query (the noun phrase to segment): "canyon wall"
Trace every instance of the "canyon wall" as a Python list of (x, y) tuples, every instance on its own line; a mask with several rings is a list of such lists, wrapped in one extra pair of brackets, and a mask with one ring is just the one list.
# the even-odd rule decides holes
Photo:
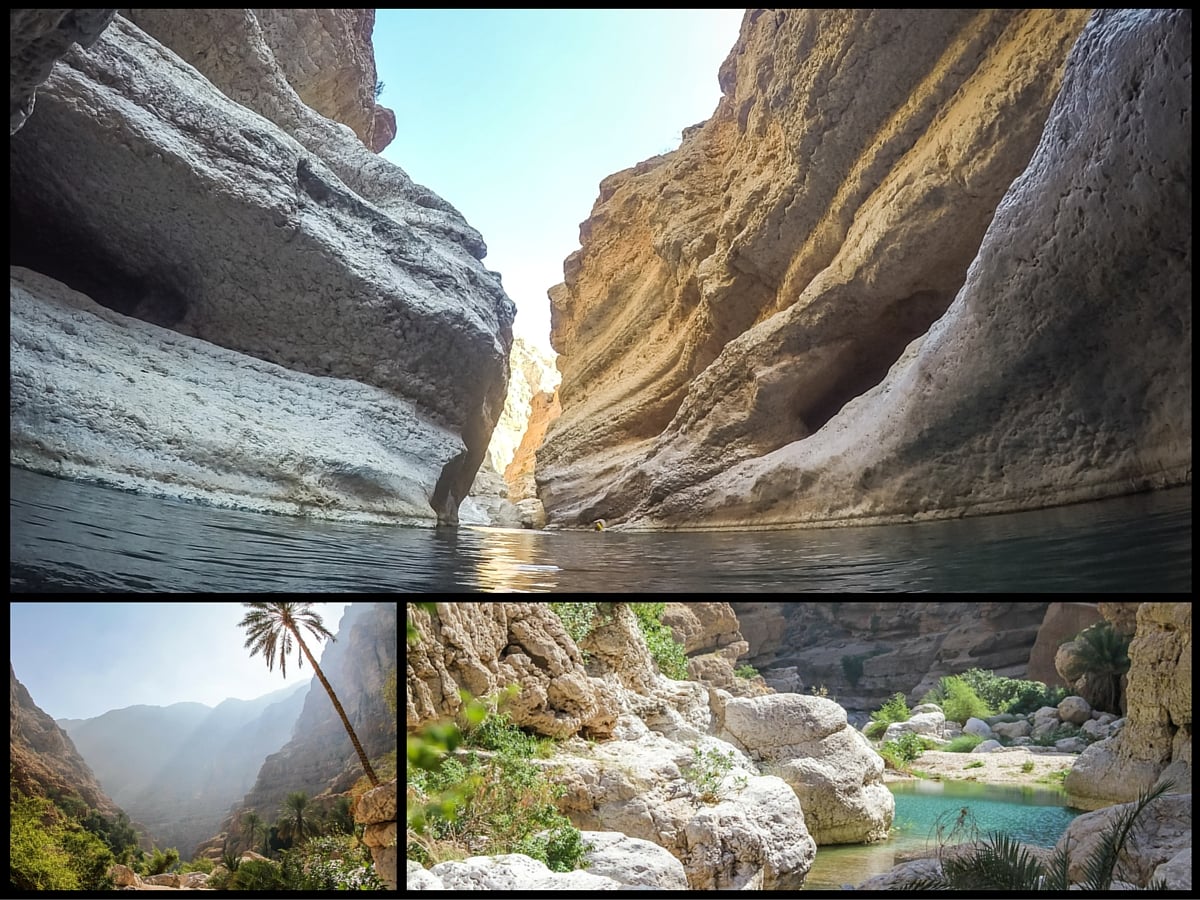
[(897, 521), (1032, 508), (1191, 481), (1190, 79), (1190, 14), (1177, 11), (993, 10), (754, 10), (747, 11), (738, 41), (719, 73), (724, 95), (711, 119), (685, 130), (681, 147), (606, 178), (560, 284), (552, 289), (552, 342), (560, 354), (562, 412), (538, 454), (538, 489), (552, 523), (586, 524), (597, 518), (638, 527), (737, 527)]
[[(1173, 793), (1191, 794), (1192, 742), (1192, 604), (1183, 602), (1145, 602), (1137, 605), (1135, 634), (1129, 650), (1130, 666), (1126, 693), (1128, 708), (1126, 727), (1115, 737), (1092, 745), (1081, 756), (1064, 783), (1074, 806), (1089, 809), (1132, 801), (1162, 778), (1174, 780)], [(1129, 604), (1100, 604), (1107, 618), (1116, 625), (1123, 624)]]
[(730, 602), (749, 650), (744, 659), (761, 671), (768, 684), (778, 690), (805, 693), (823, 686), (845, 708), (860, 711), (875, 710), (898, 690), (915, 702), (943, 676), (979, 667), (1009, 677), (1025, 677), (1031, 654), (1051, 604), (1044, 602), (881, 602), (857, 601), (849, 602)]
[[(230, 835), (243, 814), (253, 809), (269, 822), (274, 822), (289, 792), (304, 791), (311, 797), (338, 794), (349, 790), (365, 774), (342, 722), (324, 688), (314, 679), (295, 724), (291, 741), (262, 761), (251, 788), (225, 819), (221, 831)], [(368, 757), (373, 761), (397, 747), (396, 718), (383, 700), (383, 682), (388, 673), (397, 669), (397, 604), (380, 602), (349, 604), (334, 632), (336, 640), (326, 645), (318, 660)], [(219, 854), (222, 835), (204, 844), (198, 852)]]
[[(327, 23), (314, 11), (269, 11), (265, 23), (251, 10), (136, 10), (116, 17), (87, 49), (68, 49), (39, 88), (33, 114), (11, 139), (10, 462), (25, 468), (167, 495), (278, 512), (419, 524), (455, 523), (504, 404), (514, 308), (495, 274), (482, 265), (486, 244), (453, 207), (367, 148), (353, 131), (306, 106), (289, 78), (327, 113), (345, 114), (366, 129), (364, 18)], [(352, 86), (341, 85), (327, 61), (347, 53)], [(13, 78), (11, 103), (24, 110), (29, 78)], [(48, 44), (30, 40), (31, 71), (48, 68), (35, 51)], [(315, 60), (333, 81), (305, 75)], [(76, 20), (62, 20), (70, 36), (81, 31)]]

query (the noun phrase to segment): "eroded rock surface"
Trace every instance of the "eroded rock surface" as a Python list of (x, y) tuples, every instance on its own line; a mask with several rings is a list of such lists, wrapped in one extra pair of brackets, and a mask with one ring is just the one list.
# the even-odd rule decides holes
[(563, 411), (539, 454), (539, 486), (551, 520), (573, 525), (601, 517), (642, 527), (695, 527), (911, 520), (1053, 505), (1190, 480), (1190, 97), (1190, 27), (1186, 12), (1098, 13), (1076, 47), (1059, 90), (1064, 61), (1087, 17), (1087, 11), (750, 11), (721, 75), (725, 95), (711, 120), (686, 132), (680, 149), (609, 177), (553, 298), (553, 341), (561, 357)]
[[(372, 37), (375, 21), (375, 9), (256, 9), (252, 10), (261, 27), (264, 37), (287, 80), (307, 106), (328, 118), (350, 126), (365, 145), (378, 153), (394, 135), (394, 128), (386, 141), (377, 142), (375, 89), (377, 77)], [(137, 11), (131, 11), (136, 22)]]
[(1129, 651), (1131, 663), (1127, 691), (1128, 713), (1126, 725), (1117, 736), (1089, 746), (1066, 778), (1065, 786), (1074, 806), (1091, 809), (1131, 801), (1161, 778), (1174, 780), (1174, 793), (1191, 794), (1192, 740), (1192, 620), (1190, 603), (1145, 602), (1137, 610), (1137, 630)]
[[(140, 353), (147, 371), (133, 371), (110, 344), (122, 339), (106, 327), (82, 360), (57, 360), (53, 331), (13, 345), (12, 462), (50, 474), (104, 478), (178, 496), (215, 498), (286, 511), (455, 523), (504, 400), (513, 307), (495, 275), (478, 263), (487, 248), (453, 208), (369, 150), (345, 128), (308, 109), (284, 78), (250, 10), (136, 10), (138, 19), (170, 41), (173, 52), (120, 16), (90, 48), (64, 56), (40, 91), (37, 115), (11, 140), (13, 259), (68, 285), (110, 309), (240, 354), (247, 369), (258, 374), (260, 360), (312, 378), (254, 377), (247, 397), (219, 398), (222, 377), (240, 386), (234, 355), (201, 370), (194, 386), (181, 356), (213, 357), (186, 340), (162, 354), (154, 352), (172, 339), (157, 332)], [(86, 344), (96, 316), (68, 315), (26, 290), (27, 318)], [(213, 426), (197, 407), (231, 415), (240, 402), (252, 411), (247, 422)], [(95, 455), (80, 454), (80, 419), (103, 428)], [(358, 447), (333, 422), (311, 427), (323, 406), (365, 439)], [(174, 410), (154, 396), (166, 384), (177, 397)], [(293, 446), (305, 428), (313, 435), (310, 447)], [(351, 399), (372, 387), (379, 402)], [(139, 342), (145, 334), (131, 329), (123, 343)], [(32, 344), (39, 341), (52, 352), (44, 360)], [(128, 328), (125, 319), (105, 318), (109, 326)], [(292, 402), (295, 387), (312, 402)]]
[(895, 813), (895, 800), (883, 782), (884, 762), (864, 736), (848, 724), (845, 709), (825, 698), (782, 693), (773, 696), (731, 699), (724, 707), (724, 735), (757, 759), (776, 763), (773, 769), (797, 793), (809, 831), (818, 845), (868, 843), (887, 839)]
[(478, 698), (493, 695), (510, 684), (518, 687), (518, 695), (505, 706), (515, 723), (551, 737), (568, 737), (583, 731), (600, 736), (611, 733), (618, 712), (613, 690), (587, 674), (580, 653), (558, 617), (543, 603), (441, 603), (434, 618), (419, 610), (410, 613), (423, 637), (407, 650), (407, 720), (409, 727), (455, 713), (461, 706), (460, 687)]
[(20, 129), (32, 111), (37, 87), (47, 78), (55, 62), (75, 43), (88, 48), (113, 18), (116, 9), (11, 9), (10, 14), (10, 135)]

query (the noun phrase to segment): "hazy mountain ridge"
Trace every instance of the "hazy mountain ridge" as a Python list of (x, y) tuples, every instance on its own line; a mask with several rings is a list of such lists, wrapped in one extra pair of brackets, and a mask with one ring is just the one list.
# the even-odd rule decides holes
[(62, 720), (86, 761), (91, 763), (102, 785), (136, 818), (146, 822), (162, 846), (176, 846), (186, 859), (199, 841), (214, 831), (231, 803), (246, 792), (265, 757), (288, 741), (310, 685), (305, 681), (252, 700), (228, 699), (214, 707), (188, 701), (163, 707), (140, 705), (112, 711), (88, 720)]
[(11, 765), (10, 784), (27, 794), (56, 797), (68, 793), (76, 793), (90, 806), (108, 816), (115, 816), (119, 810), (117, 804), (104, 791), (93, 772), (79, 752), (68, 733), (56, 725), (53, 719), (36, 704), (29, 692), (17, 678), (10, 662), (10, 753)]

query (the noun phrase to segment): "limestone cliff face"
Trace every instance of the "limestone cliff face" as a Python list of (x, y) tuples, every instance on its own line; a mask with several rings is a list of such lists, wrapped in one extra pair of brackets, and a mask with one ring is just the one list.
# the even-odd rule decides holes
[(89, 49), (69, 51), (40, 89), (36, 113), (12, 139), (10, 171), (13, 218), (12, 259), (26, 268), (13, 273), (11, 462), (51, 474), (100, 479), (144, 490), (298, 514), (346, 515), (416, 523), (455, 523), (504, 402), (514, 309), (495, 276), (481, 264), (485, 243), (452, 206), (370, 151), (348, 130), (307, 107), (290, 85), (252, 10), (131, 10), (141, 27), (119, 15)]
[[(874, 710), (898, 690), (916, 701), (944, 675), (979, 667), (1010, 677), (1025, 677), (1031, 653), (1050, 604), (1045, 602), (853, 602), (731, 602), (743, 635), (749, 643), (748, 661), (763, 672), (768, 684), (782, 691), (807, 692), (823, 683), (841, 705), (854, 710)], [(861, 674), (855, 677), (856, 665), (842, 661), (856, 658), (862, 663)]]
[(711, 120), (686, 131), (680, 149), (607, 178), (561, 284), (552, 290), (553, 343), (561, 355), (563, 412), (538, 455), (539, 490), (552, 521), (583, 524), (597, 517), (661, 527), (902, 520), (1049, 505), (1190, 479), (1190, 101), (1181, 71), (1190, 67), (1190, 21), (1184, 12), (1103, 13), (1094, 18), (1063, 67), (1087, 19), (1086, 11), (750, 10), (720, 77), (724, 96)]
[[(1174, 780), (1176, 793), (1191, 794), (1192, 744), (1192, 603), (1146, 602), (1137, 606), (1135, 635), (1129, 651), (1131, 663), (1127, 687), (1128, 723), (1116, 737), (1092, 745), (1083, 753), (1064, 783), (1074, 805), (1089, 809), (1131, 801), (1161, 778)], [(1102, 604), (1119, 626), (1125, 604)]]
[(612, 690), (587, 674), (579, 651), (556, 614), (540, 603), (439, 603), (434, 617), (420, 610), (409, 610), (421, 638), (406, 653), (406, 702), (407, 726), (410, 731), (431, 720), (454, 715), (461, 708), (460, 688), (479, 698), (494, 695), (508, 686), (516, 686), (519, 692), (505, 707), (515, 723), (547, 736), (565, 738), (583, 731), (591, 735), (609, 735), (618, 712)]
[(91, 807), (110, 817), (120, 812), (115, 802), (104, 792), (91, 769), (80, 755), (70, 737), (34, 701), (28, 691), (18, 680), (10, 662), (10, 731), (11, 785), (26, 794), (55, 798), (78, 795)]
[[(333, 120), (350, 126), (366, 146), (379, 153), (394, 136), (394, 113), (390, 132), (379, 129), (379, 123), (387, 120), (384, 108), (376, 104), (374, 92), (377, 77), (372, 37), (375, 21), (375, 9), (253, 9), (264, 37), (288, 82), (307, 106)], [(131, 19), (136, 22), (138, 10), (131, 10)]]

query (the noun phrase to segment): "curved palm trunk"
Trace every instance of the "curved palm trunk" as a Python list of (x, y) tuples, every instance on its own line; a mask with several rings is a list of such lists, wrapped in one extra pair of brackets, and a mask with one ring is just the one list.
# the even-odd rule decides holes
[(327, 693), (347, 732), (364, 770), (373, 787), (377, 787), (379, 782), (366, 754), (359, 741), (337, 696), (314, 658), (301, 637), (297, 627), (287, 626), (297, 640), (302, 651), (312, 666), (317, 676)]

